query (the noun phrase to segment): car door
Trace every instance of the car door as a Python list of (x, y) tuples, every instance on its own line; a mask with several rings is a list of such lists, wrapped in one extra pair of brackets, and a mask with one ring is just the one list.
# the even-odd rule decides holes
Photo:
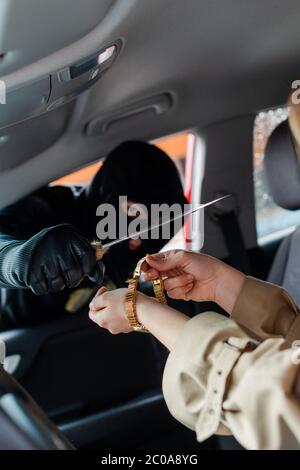
[[(0, 337), (6, 344), (6, 367), (20, 382), (52, 419), (61, 426), (78, 447), (94, 444), (102, 439), (120, 438), (127, 434), (132, 424), (132, 417), (143, 408), (146, 415), (153, 416), (153, 408), (158, 409), (165, 413), (160, 390), (162, 353), (150, 335), (134, 333), (130, 335), (113, 336), (92, 324), (86, 313), (78, 315), (66, 316), (29, 328), (22, 328), (0, 333)], [(106, 426), (101, 426), (104, 415)]]

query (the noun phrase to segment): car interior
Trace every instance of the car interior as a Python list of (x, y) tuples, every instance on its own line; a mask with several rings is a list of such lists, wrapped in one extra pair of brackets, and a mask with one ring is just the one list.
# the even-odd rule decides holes
[[(204, 247), (199, 239), (193, 239), (187, 247), (219, 258), (248, 274), (283, 286), (300, 302), (298, 286), (300, 268), (299, 247), (299, 230), (293, 221), (289, 231), (270, 228), (268, 237), (260, 241), (257, 212), (264, 195), (257, 195), (255, 178), (254, 133), (257, 116), (285, 108), (292, 84), (299, 72), (300, 34), (298, 16), (300, 5), (296, 0), (251, 0), (188, 0), (76, 0), (2, 0), (0, 6), (0, 208), (14, 203), (34, 191), (77, 170), (100, 161), (118, 144), (132, 139), (150, 142), (185, 131), (190, 135), (186, 161), (185, 184), (190, 190), (190, 203), (197, 205), (231, 193), (231, 198), (204, 211)], [(93, 325), (85, 313), (52, 318), (35, 325), (0, 332), (0, 340), (6, 344), (5, 370), (0, 369), (0, 448), (27, 449), (133, 449), (241, 449), (232, 437), (214, 437), (201, 444), (197, 443), (195, 434), (172, 419), (164, 402), (161, 387), (162, 375), (167, 353), (151, 336), (138, 334), (113, 336)], [(292, 138), (286, 139), (287, 120), (283, 120), (268, 139), (263, 174), (270, 189), (269, 198), (274, 205), (294, 214), (300, 207), (300, 176)], [(205, 303), (176, 302), (176, 307), (191, 316), (209, 309), (221, 310), (218, 306)], [(276, 213), (272, 206), (267, 218)], [(134, 366), (138, 352), (139, 364)]]

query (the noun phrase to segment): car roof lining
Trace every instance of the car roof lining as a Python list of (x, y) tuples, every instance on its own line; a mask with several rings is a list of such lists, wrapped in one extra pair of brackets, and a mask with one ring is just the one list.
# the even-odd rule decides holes
[[(216, 0), (191, 0), (187, 3), (180, 0), (125, 0), (117, 0), (98, 26), (82, 38), (60, 50), (8, 76), (9, 86), (17, 86), (31, 79), (57, 69), (94, 51), (96, 44), (99, 48), (121, 38), (123, 42), (123, 48), (113, 67), (88, 91), (78, 98), (74, 110), (69, 110), (70, 118), (55, 142), (49, 140), (49, 147), (23, 161), (19, 166), (0, 172), (0, 200), (2, 206), (14, 201), (43, 185), (77, 168), (81, 167), (102, 157), (121, 141), (132, 138), (148, 140), (192, 128), (204, 128), (215, 122), (220, 122), (239, 116), (253, 115), (260, 110), (279, 105), (285, 102), (293, 80), (297, 78), (300, 47), (300, 30), (299, 26), (300, 4), (295, 0), (282, 1), (278, 0), (245, 0), (220, 2)], [(121, 112), (133, 103), (163, 93), (170, 93), (174, 98), (173, 108), (162, 114), (148, 113), (125, 120), (120, 127), (95, 137), (86, 137), (85, 127), (91, 120)], [(57, 110), (58, 115), (67, 113), (63, 107)], [(45, 126), (42, 137), (47, 141), (47, 130)]]

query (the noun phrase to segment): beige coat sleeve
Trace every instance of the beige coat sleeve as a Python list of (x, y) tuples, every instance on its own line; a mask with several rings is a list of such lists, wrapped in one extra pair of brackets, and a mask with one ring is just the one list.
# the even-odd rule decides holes
[(233, 434), (244, 447), (250, 449), (300, 449), (300, 399), (294, 392), (295, 380), (300, 373), (298, 365), (294, 364), (289, 343), (281, 338), (270, 338), (261, 343), (256, 342), (232, 320), (212, 312), (208, 312), (197, 316), (187, 322), (167, 360), (163, 380), (163, 391), (167, 405), (172, 415), (186, 426), (195, 431), (198, 441), (202, 441), (214, 434)]
[(269, 337), (284, 337), (290, 344), (296, 340), (300, 340), (300, 317), (298, 308), (285, 290), (277, 286), (251, 277), (247, 277), (230, 317), (234, 320), (241, 326), (256, 336), (260, 339), (265, 339)]

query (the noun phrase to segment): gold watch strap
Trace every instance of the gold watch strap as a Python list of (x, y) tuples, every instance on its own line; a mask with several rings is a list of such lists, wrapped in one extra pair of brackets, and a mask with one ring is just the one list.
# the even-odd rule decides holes
[(160, 277), (157, 279), (153, 281), (153, 288), (155, 296), (158, 301), (163, 304), (167, 304), (167, 300), (165, 295), (164, 292), (164, 283), (162, 278), (160, 274)]
[[(136, 302), (137, 290), (139, 281), (141, 274), (141, 269), (144, 262), (146, 258), (142, 258), (138, 263), (134, 271), (132, 278), (128, 280), (128, 288), (125, 300), (125, 309), (128, 320), (130, 324), (134, 330), (139, 331), (147, 332), (147, 329), (139, 322), (137, 318), (136, 307)], [(167, 304), (167, 300), (164, 293), (164, 285), (163, 280), (160, 274), (159, 278), (153, 281), (153, 288), (155, 296), (158, 301), (163, 304)]]

